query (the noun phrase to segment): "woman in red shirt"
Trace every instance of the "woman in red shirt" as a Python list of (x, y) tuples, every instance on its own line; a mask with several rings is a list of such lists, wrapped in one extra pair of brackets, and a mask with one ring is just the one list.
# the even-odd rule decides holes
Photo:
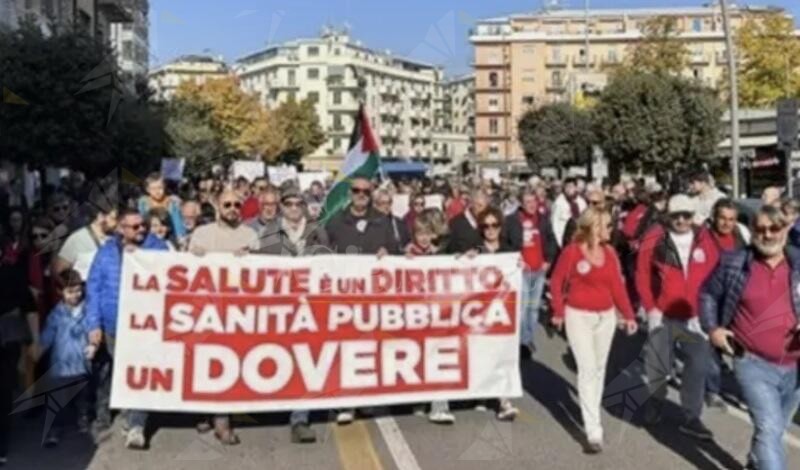
[(602, 452), (603, 432), (600, 420), (603, 391), (608, 355), (617, 324), (616, 310), (621, 311), (628, 336), (634, 334), (638, 329), (633, 310), (625, 289), (619, 260), (615, 252), (608, 244), (612, 227), (611, 215), (606, 211), (590, 207), (580, 216), (572, 243), (567, 246), (559, 257), (551, 279), (551, 292), (553, 311), (552, 324), (559, 329), (566, 327), (567, 338), (575, 358), (578, 370), (578, 392), (584, 426), (587, 437), (586, 452), (592, 454)]

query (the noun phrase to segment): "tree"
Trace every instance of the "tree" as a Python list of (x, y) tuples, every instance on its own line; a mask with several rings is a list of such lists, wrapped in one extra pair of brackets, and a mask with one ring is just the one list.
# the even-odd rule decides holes
[(161, 117), (121, 80), (115, 57), (109, 47), (96, 41), (85, 32), (67, 30), (47, 36), (32, 22), (23, 22), (16, 31), (0, 31), (0, 87), (5, 98), (0, 103), (0, 127), (3, 137), (0, 141), (0, 156), (16, 163), (26, 163), (34, 167), (65, 166), (82, 171), (91, 176), (103, 175), (120, 166), (146, 170), (157, 166), (164, 148)]
[(565, 103), (557, 103), (538, 108), (527, 112), (520, 120), (518, 124), (519, 138), (525, 154), (530, 166), (535, 169), (548, 166), (555, 166), (560, 170), (569, 165), (586, 165), (591, 159), (591, 149), (595, 138), (592, 131), (591, 116), (588, 111), (582, 110)]
[(214, 125), (211, 115), (212, 111), (210, 106), (204, 103), (180, 99), (173, 99), (167, 106), (167, 113), (166, 132), (168, 137), (171, 155), (181, 158), (185, 158), (187, 163), (186, 168), (189, 175), (200, 176), (209, 173), (215, 164), (228, 165), (229, 153), (224, 139), (221, 133)]
[(594, 115), (595, 128), (601, 148), (615, 169), (642, 170), (659, 173), (664, 173), (683, 170), (714, 158), (716, 146), (720, 140), (722, 105), (713, 91), (693, 81), (684, 78), (648, 73), (624, 73), (614, 77), (602, 93)]
[(632, 71), (662, 74), (679, 74), (688, 66), (689, 52), (686, 45), (678, 37), (679, 30), (677, 22), (677, 18), (669, 16), (658, 16), (645, 21), (643, 28), (643, 37), (632, 49), (628, 56), (627, 67), (622, 68)]
[(258, 155), (266, 161), (274, 159), (284, 148), (282, 137), (269, 111), (260, 104), (257, 97), (243, 91), (240, 87), (237, 79), (232, 76), (199, 83), (189, 81), (183, 82), (176, 91), (175, 98), (207, 108), (209, 123), (221, 136), (228, 152), (243, 157), (252, 157)]
[(755, 107), (772, 107), (778, 99), (785, 97), (800, 97), (800, 40), (794, 34), (794, 25), (791, 19), (779, 13), (771, 13), (746, 19), (737, 32), (736, 41), (740, 61), (738, 70), (739, 90), (739, 99), (742, 106)]
[(314, 102), (308, 99), (298, 102), (292, 98), (283, 103), (275, 110), (274, 115), (284, 139), (284, 147), (279, 156), (280, 162), (292, 164), (296, 163), (303, 157), (313, 152), (326, 141), (326, 137), (320, 126)]

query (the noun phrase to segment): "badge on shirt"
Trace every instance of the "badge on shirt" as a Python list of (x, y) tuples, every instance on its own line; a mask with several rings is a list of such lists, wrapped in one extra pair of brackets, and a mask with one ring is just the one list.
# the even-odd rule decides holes
[(356, 224), (356, 228), (360, 233), (364, 233), (367, 227), (368, 223), (369, 222), (365, 219), (361, 219), (363, 220), (359, 220)]
[(584, 275), (588, 274), (591, 269), (591, 266), (589, 262), (585, 260), (581, 260), (577, 265), (577, 270), (579, 274)]
[(695, 262), (700, 263), (704, 263), (706, 260), (706, 255), (703, 249), (699, 248), (698, 248), (694, 250), (693, 254), (693, 258)]
[(523, 225), (524, 229), (529, 230), (533, 228), (534, 226), (533, 222), (530, 220), (525, 220), (523, 223)]

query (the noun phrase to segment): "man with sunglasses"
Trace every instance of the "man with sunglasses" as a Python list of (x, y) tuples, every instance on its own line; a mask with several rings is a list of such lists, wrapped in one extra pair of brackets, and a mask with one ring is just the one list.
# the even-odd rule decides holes
[(392, 219), (377, 211), (371, 205), (373, 186), (369, 179), (362, 177), (354, 177), (351, 182), (350, 192), (351, 202), (346, 208), (331, 218), (327, 225), (327, 230), (332, 250), (337, 253), (346, 254), (376, 254), (380, 256), (388, 254), (398, 254), (402, 252), (402, 244), (399, 238), (399, 227), (396, 233)]
[(701, 284), (715, 267), (711, 258), (714, 243), (707, 237), (700, 237), (698, 228), (694, 228), (695, 201), (684, 194), (678, 194), (669, 199), (667, 210), (668, 221), (651, 228), (644, 236), (637, 259), (636, 286), (642, 306), (648, 314), (648, 340), (645, 350), (645, 368), (651, 397), (648, 401), (645, 417), (647, 424), (654, 425), (661, 421), (668, 381), (672, 374), (675, 352), (679, 344), (684, 357), (684, 367), (680, 395), (684, 417), (678, 431), (701, 440), (712, 440), (712, 434), (700, 419), (702, 411), (710, 348), (699, 324), (697, 303)]
[[(148, 234), (146, 225), (141, 214), (136, 210), (125, 208), (120, 210), (117, 231), (117, 235), (107, 241), (98, 251), (91, 265), (86, 285), (86, 310), (87, 326), (90, 332), (89, 341), (92, 346), (97, 347), (104, 343), (107, 354), (98, 355), (98, 385), (97, 396), (99, 415), (93, 424), (93, 433), (96, 441), (103, 440), (111, 425), (111, 416), (109, 407), (112, 370), (118, 309), (123, 253), (137, 249), (158, 250), (167, 250), (166, 243), (152, 234)], [(129, 410), (127, 414), (127, 431), (125, 445), (131, 449), (144, 449), (146, 445), (144, 431), (148, 415), (145, 411)]]
[[(218, 220), (214, 223), (207, 224), (197, 228), (194, 232), (189, 242), (188, 251), (200, 257), (210, 252), (231, 253), (240, 256), (258, 249), (258, 234), (250, 227), (242, 223), (241, 213), (242, 203), (240, 194), (233, 189), (225, 189), (220, 195), (217, 202), (218, 211)], [(220, 414), (213, 417), (214, 436), (224, 445), (236, 445), (240, 442), (239, 438), (232, 429), (229, 416)], [(202, 432), (209, 431), (211, 427), (205, 422), (201, 422), (198, 426), (198, 430)]]
[(800, 357), (800, 257), (795, 249), (786, 247), (788, 224), (778, 208), (764, 205), (754, 217), (752, 246), (723, 255), (719, 265), (703, 287), (700, 296), (701, 319), (702, 327), (709, 334), (712, 345), (724, 353), (734, 357), (734, 370), (754, 426), (754, 433), (748, 458), (748, 468), (767, 470), (788, 468), (782, 438), (800, 403), (800, 382), (798, 378), (798, 363)]

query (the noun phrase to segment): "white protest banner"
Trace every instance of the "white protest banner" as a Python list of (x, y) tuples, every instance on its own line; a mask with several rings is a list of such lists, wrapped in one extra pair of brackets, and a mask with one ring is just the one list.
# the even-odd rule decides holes
[(396, 217), (401, 219), (405, 217), (409, 210), (410, 206), (410, 194), (394, 194), (392, 201), (392, 214)]
[(297, 179), (298, 172), (296, 167), (292, 166), (271, 166), (267, 168), (270, 182), (275, 186), (279, 186), (286, 181)]
[(522, 396), (518, 362), (520, 289), (522, 280), (518, 254), (481, 255), (471, 259), (440, 256), (418, 258), (326, 255), (302, 258), (211, 254), (199, 257), (184, 253), (139, 250), (124, 254), (111, 402), (113, 408), (164, 411), (226, 413), (308, 409), (328, 409), (451, 400)]
[(324, 171), (318, 171), (316, 172), (301, 172), (297, 174), (298, 183), (301, 190), (305, 191), (309, 189), (312, 183), (317, 182), (321, 183), (324, 187), (326, 181), (331, 177), (330, 172)]
[(251, 182), (256, 178), (264, 176), (265, 172), (264, 167), (264, 163), (261, 161), (243, 160), (237, 160), (233, 162), (232, 168), (233, 178), (236, 179), (240, 177), (244, 177)]
[(442, 210), (444, 209), (444, 196), (440, 194), (431, 194), (425, 196), (425, 207), (426, 209), (430, 208)]
[(483, 180), (490, 180), (496, 183), (500, 184), (502, 181), (500, 168), (482, 168), (481, 175)]
[(170, 181), (182, 181), (185, 165), (185, 158), (162, 158), (161, 163), (161, 173), (164, 179)]

